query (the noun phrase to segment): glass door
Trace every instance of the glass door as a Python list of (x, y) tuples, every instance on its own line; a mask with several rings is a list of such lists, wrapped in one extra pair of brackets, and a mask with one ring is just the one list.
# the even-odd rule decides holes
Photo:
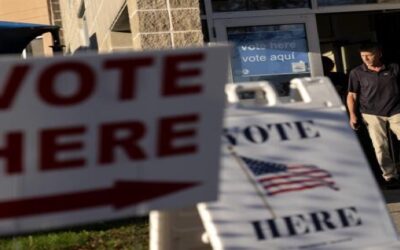
[(298, 15), (258, 17), (252, 18), (220, 19), (215, 19), (216, 37), (218, 41), (227, 41), (231, 43), (233, 47), (230, 63), (230, 82), (241, 82), (260, 81), (265, 80), (271, 82), (280, 96), (288, 95), (290, 80), (296, 77), (302, 77), (323, 75), (317, 30), (315, 17), (312, 13), (307, 15)]

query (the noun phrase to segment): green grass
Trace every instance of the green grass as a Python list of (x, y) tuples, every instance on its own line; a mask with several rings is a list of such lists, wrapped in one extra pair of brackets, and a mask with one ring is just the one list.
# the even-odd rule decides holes
[(23, 250), (27, 249), (32, 250), (67, 250), (71, 249), (76, 250), (106, 250), (110, 249), (123, 250), (147, 250), (149, 247), (149, 224), (147, 218), (141, 218), (128, 221), (98, 224), (89, 226), (85, 229), (83, 228), (47, 233), (41, 233), (16, 237), (9, 237), (0, 240), (0, 250)]

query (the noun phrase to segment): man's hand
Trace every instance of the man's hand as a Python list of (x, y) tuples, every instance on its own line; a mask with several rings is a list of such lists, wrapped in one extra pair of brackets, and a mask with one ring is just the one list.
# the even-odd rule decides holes
[(347, 97), (347, 103), (350, 119), (349, 123), (351, 128), (354, 130), (358, 130), (358, 129), (360, 125), (359, 123), (357, 114), (356, 109), (357, 93), (349, 91)]
[(358, 120), (357, 116), (350, 116), (350, 122), (349, 120), (350, 126), (353, 130), (358, 130), (358, 129), (360, 125), (358, 121)]

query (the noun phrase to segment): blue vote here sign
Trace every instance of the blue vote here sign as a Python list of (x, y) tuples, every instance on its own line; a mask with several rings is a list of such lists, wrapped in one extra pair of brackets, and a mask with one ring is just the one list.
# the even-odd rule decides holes
[(258, 30), (242, 32), (236, 32), (228, 34), (229, 40), (234, 43), (234, 51), (232, 65), (233, 75), (237, 77), (244, 77), (268, 75), (295, 74), (308, 73), (309, 69), (308, 49), (306, 37), (304, 29), (295, 28), (297, 29), (262, 31)]

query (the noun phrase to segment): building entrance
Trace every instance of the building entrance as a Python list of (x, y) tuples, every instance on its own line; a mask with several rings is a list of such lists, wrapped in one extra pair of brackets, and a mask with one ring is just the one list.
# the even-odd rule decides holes
[(397, 35), (400, 33), (400, 12), (376, 11), (372, 12), (362, 12), (340, 13), (320, 14), (316, 15), (319, 38), (320, 43), (321, 55), (328, 57), (334, 61), (335, 65), (334, 71), (348, 73), (353, 68), (361, 63), (358, 51), (359, 44), (366, 42), (377, 42), (381, 44), (383, 48), (386, 61), (395, 62), (400, 62), (400, 36)]

